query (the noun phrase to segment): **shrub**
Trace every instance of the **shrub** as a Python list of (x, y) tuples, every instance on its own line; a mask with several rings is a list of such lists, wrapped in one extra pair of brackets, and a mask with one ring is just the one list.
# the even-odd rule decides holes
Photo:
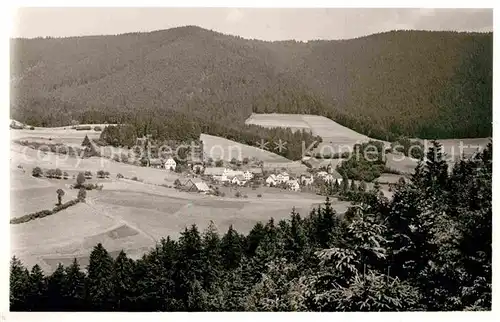
[(46, 171), (46, 177), (49, 178), (55, 178), (56, 176), (56, 170), (54, 169), (50, 169)]
[(248, 198), (248, 194), (247, 196), (246, 194), (242, 197), (247, 198)]
[(40, 167), (37, 167), (33, 168), (32, 172), (32, 176), (37, 177), (41, 177), (43, 174), (43, 172), (41, 168)]
[(54, 173), (55, 177), (59, 179), (63, 176), (63, 172), (58, 168), (56, 169), (55, 169)]
[(237, 198), (240, 198), (241, 196), (241, 194), (238, 190), (235, 194), (236, 199)]
[(125, 177), (120, 173), (118, 173), (116, 177), (117, 179), (121, 179)]
[(76, 183), (75, 188), (80, 188), (84, 183), (86, 179), (84, 173), (82, 172), (80, 172), (77, 177), (76, 179)]
[(135, 176), (130, 179), (134, 181), (139, 181), (139, 179)]
[(52, 214), (53, 214), (65, 209), (76, 204), (81, 200), (78, 199), (73, 199), (63, 204), (59, 205), (54, 208), (53, 207)]

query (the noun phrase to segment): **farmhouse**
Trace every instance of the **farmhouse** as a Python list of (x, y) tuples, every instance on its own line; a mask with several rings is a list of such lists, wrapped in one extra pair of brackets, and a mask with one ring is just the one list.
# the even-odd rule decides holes
[(162, 168), (163, 164), (164, 163), (160, 160), (162, 159), (153, 158), (151, 159), (149, 159), (149, 166), (155, 168)]
[(236, 184), (241, 186), (245, 184), (246, 182), (245, 177), (241, 175), (237, 175), (237, 176), (232, 177), (231, 182), (232, 184)]
[(289, 181), (290, 179), (290, 177), (288, 173), (287, 172), (283, 172), (279, 174), (276, 177), (278, 183), (285, 183)]
[(314, 181), (314, 179), (313, 175), (309, 175), (309, 176), (303, 174), (300, 178), (300, 183), (305, 186), (311, 185)]
[(274, 186), (276, 185), (278, 181), (277, 180), (276, 175), (272, 174), (266, 179), (266, 184), (269, 186)]
[(251, 180), (254, 176), (254, 174), (248, 170), (246, 171), (245, 171), (243, 175), (245, 180), (247, 181)]
[(300, 186), (297, 180), (295, 179), (293, 180), (291, 180), (287, 182), (289, 189), (293, 191), (298, 191), (300, 190)]
[(210, 189), (206, 183), (200, 180), (201, 181), (194, 181), (190, 179), (182, 186), (182, 190), (189, 192), (193, 192), (206, 193), (210, 192)]
[(176, 167), (176, 162), (173, 158), (169, 158), (165, 161), (164, 168), (171, 171), (175, 171)]

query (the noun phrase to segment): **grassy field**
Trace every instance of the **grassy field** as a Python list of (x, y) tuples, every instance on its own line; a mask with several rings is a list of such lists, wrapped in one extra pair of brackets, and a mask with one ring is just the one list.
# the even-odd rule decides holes
[(323, 141), (313, 152), (327, 154), (342, 152), (352, 148), (354, 144), (368, 141), (370, 138), (366, 136), (339, 124), (325, 117), (313, 115), (297, 114), (257, 114), (253, 113), (246, 121), (247, 124), (251, 124), (260, 125), (266, 127), (282, 127), (294, 129), (306, 129), (310, 130), (312, 134), (322, 137)]
[[(86, 265), (91, 248), (100, 242), (114, 255), (123, 248), (132, 256), (140, 256), (160, 239), (169, 235), (175, 237), (187, 226), (195, 224), (203, 231), (212, 219), (223, 233), (231, 225), (241, 232), (248, 232), (258, 220), (265, 222), (271, 217), (277, 219), (288, 218), (293, 206), (303, 215), (308, 214), (312, 206), (324, 202), (323, 197), (310, 194), (300, 194), (267, 188), (258, 191), (248, 190), (248, 198), (218, 197), (177, 191), (160, 185), (164, 184), (171, 185), (181, 175), (164, 170), (141, 167), (120, 163), (104, 158), (81, 159), (48, 153), (44, 153), (12, 143), (10, 163), (11, 191), (11, 216), (18, 216), (53, 207), (57, 200), (56, 190), (61, 187), (66, 193), (63, 201), (76, 197), (77, 191), (68, 187), (76, 181), (72, 176), (81, 171), (91, 170), (95, 177), (89, 181), (104, 185), (102, 191), (88, 191), (86, 203), (76, 205), (53, 215), (18, 225), (11, 225), (11, 235), (12, 255), (16, 255), (27, 265), (39, 264), (48, 272), (53, 271), (59, 262), (69, 264), (75, 256), (82, 265)], [(58, 168), (69, 173), (69, 180), (31, 177), (31, 171), (36, 165), (45, 169)], [(100, 168), (111, 172), (111, 179), (96, 179), (95, 174)], [(127, 177), (136, 176), (144, 182), (115, 178), (118, 172)], [(334, 205), (341, 212), (345, 210), (347, 203), (339, 202)], [(261, 198), (256, 197), (258, 192), (262, 194)]]
[(257, 125), (268, 128), (275, 128), (279, 127), (292, 129), (292, 131), (297, 130), (303, 130), (312, 131), (311, 126), (304, 120), (302, 115), (298, 114), (280, 114), (276, 113), (270, 114), (261, 114), (253, 113), (245, 122), (245, 124), (249, 124)]
[(204, 152), (207, 157), (212, 157), (214, 160), (221, 159), (229, 161), (233, 158), (240, 160), (246, 157), (250, 158), (254, 157), (261, 161), (280, 162), (289, 162), (289, 160), (281, 156), (271, 152), (261, 149), (226, 139), (219, 137), (205, 134), (201, 134), (200, 138), (203, 142), (204, 148)]
[(98, 139), (101, 133), (102, 132), (93, 130), (94, 124), (91, 130), (86, 130), (78, 131), (70, 127), (48, 128), (40, 128), (38, 127), (33, 130), (28, 130), (24, 129), (20, 130), (10, 130), (11, 140), (28, 140), (34, 142), (57, 144), (77, 145), (80, 146), (86, 134), (91, 139)]

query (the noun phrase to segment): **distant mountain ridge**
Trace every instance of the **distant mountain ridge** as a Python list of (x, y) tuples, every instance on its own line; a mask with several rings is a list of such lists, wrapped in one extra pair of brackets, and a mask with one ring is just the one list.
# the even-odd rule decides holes
[(425, 138), (478, 137), (490, 136), (492, 131), (492, 33), (475, 33), (408, 31), (389, 32), (347, 40), (297, 42), (293, 41), (267, 42), (226, 35), (193, 26), (151, 32), (104, 36), (11, 40), (11, 117), (34, 126), (55, 126), (69, 123), (73, 118), (86, 123), (116, 122), (142, 113), (156, 116), (169, 111), (238, 129), (252, 113), (296, 113), (326, 116), (361, 133), (382, 139), (403, 135)]

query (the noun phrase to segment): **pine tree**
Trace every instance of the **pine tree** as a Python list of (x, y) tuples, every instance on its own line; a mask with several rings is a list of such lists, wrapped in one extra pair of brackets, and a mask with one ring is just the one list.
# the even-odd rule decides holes
[(284, 251), (286, 258), (295, 262), (299, 261), (299, 260), (304, 258), (304, 252), (307, 245), (307, 238), (303, 224), (300, 214), (295, 211), (295, 208), (292, 208), (291, 219), (289, 233), (283, 238), (285, 239), (284, 246)]
[(341, 187), (340, 191), (342, 195), (344, 195), (348, 193), (349, 187), (349, 181), (347, 177), (348, 176), (343, 176), (341, 183)]
[[(195, 224), (188, 229), (186, 228), (179, 238), (179, 254), (174, 277), (176, 284), (176, 289), (175, 296), (181, 306), (178, 310), (185, 311), (190, 311), (197, 310), (198, 306), (194, 307), (192, 306), (193, 302), (191, 301), (190, 294), (192, 294), (194, 287), (196, 290), (195, 284), (203, 280), (203, 253), (201, 237)], [(202, 305), (200, 302), (196, 304)]]
[(350, 191), (355, 193), (356, 192), (358, 191), (356, 184), (354, 180), (351, 180)]
[(86, 135), (83, 141), (82, 142), (81, 146), (86, 147), (91, 147), (92, 145), (92, 144), (90, 140), (87, 135)]
[(340, 185), (337, 178), (336, 180), (335, 178), (333, 186), (333, 190), (334, 194), (338, 193), (340, 190)]
[(113, 286), (114, 306), (113, 304), (114, 310), (121, 311), (127, 311), (130, 307), (132, 300), (132, 295), (134, 291), (134, 286), (133, 273), (134, 269), (132, 260), (128, 258), (123, 250), (119, 254), (115, 260), (113, 264), (113, 269), (111, 278)]
[(28, 292), (30, 287), (29, 280), (29, 272), (23, 265), (19, 259), (13, 256), (11, 260), (10, 267), (10, 311), (22, 311), (27, 310), (28, 306), (27, 300)]
[(318, 243), (320, 248), (329, 248), (331, 245), (339, 242), (338, 237), (340, 224), (336, 212), (332, 209), (329, 197), (327, 197), (323, 208), (318, 207), (318, 215), (316, 225), (316, 234)]
[(65, 271), (66, 275), (63, 292), (64, 304), (64, 309), (70, 311), (80, 311), (88, 309), (84, 302), (86, 277), (84, 273), (80, 270), (80, 266), (75, 258), (70, 266), (66, 267)]
[(29, 276), (29, 288), (28, 295), (26, 300), (28, 305), (28, 310), (33, 311), (41, 311), (46, 308), (47, 298), (47, 287), (45, 278), (43, 272), (38, 264), (33, 266)]
[(64, 304), (64, 292), (66, 277), (66, 273), (63, 265), (59, 263), (56, 270), (47, 278), (47, 295), (48, 299), (47, 306), (47, 310), (52, 311), (62, 311), (65, 309)]
[(100, 243), (91, 251), (89, 264), (87, 269), (88, 273), (86, 289), (86, 300), (92, 309), (98, 311), (109, 311), (115, 309), (113, 301), (114, 296), (113, 291), (113, 282), (111, 278), (113, 271), (113, 260), (101, 243)]
[(266, 233), (264, 226), (261, 222), (257, 222), (249, 233), (246, 239), (246, 254), (248, 257), (252, 257), (254, 255), (257, 248), (260, 244)]
[(239, 236), (237, 232), (233, 228), (231, 224), (229, 228), (223, 237), (221, 241), (221, 251), (222, 261), (223, 265), (226, 270), (232, 270), (238, 266), (240, 261), (243, 254), (242, 244)]
[(426, 154), (426, 158), (425, 165), (423, 173), (423, 178), (425, 186), (428, 187), (427, 192), (428, 193), (438, 194), (444, 191), (447, 184), (448, 178), (448, 166), (446, 161), (445, 156), (442, 151), (442, 147), (440, 143), (436, 141), (431, 141), (432, 145)]
[(216, 226), (212, 220), (209, 225), (203, 234), (203, 257), (204, 269), (203, 267), (204, 275), (203, 279), (204, 285), (203, 284), (204, 289), (209, 290), (216, 286), (221, 275), (222, 264), (221, 247), (221, 242)]

